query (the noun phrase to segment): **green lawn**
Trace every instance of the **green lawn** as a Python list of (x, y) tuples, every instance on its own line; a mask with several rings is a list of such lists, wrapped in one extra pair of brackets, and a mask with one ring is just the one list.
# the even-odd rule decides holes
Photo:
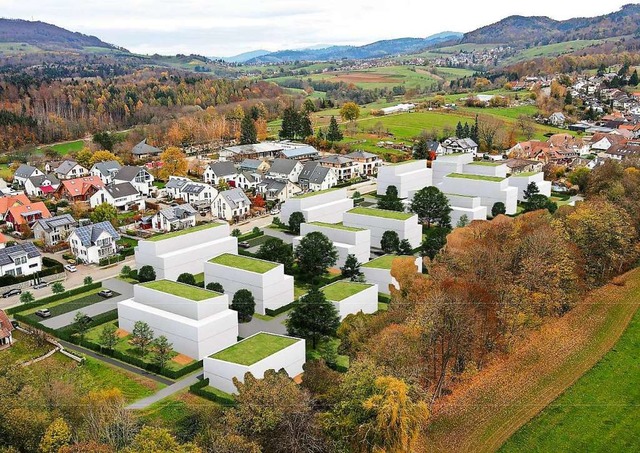
[(212, 355), (211, 358), (217, 359), (242, 365), (251, 365), (301, 340), (265, 333), (259, 333)]
[[(96, 294), (102, 290), (102, 288), (95, 288), (83, 293), (72, 296), (47, 304), (20, 312), (21, 315), (28, 317), (36, 322), (42, 321), (42, 318), (36, 316), (35, 312), (43, 308), (49, 308), (52, 317), (56, 316), (94, 304), (106, 299)], [(118, 293), (114, 293), (114, 297), (118, 295)]]
[(133, 247), (137, 246), (138, 242), (138, 240), (126, 237), (121, 237), (117, 242), (118, 245), (121, 245), (127, 247)]
[(273, 239), (273, 236), (263, 235), (262, 236), (252, 239), (246, 241), (251, 245), (249, 246), (253, 247), (261, 245), (266, 242), (270, 239)]
[(321, 290), (327, 299), (335, 302), (339, 302), (363, 291), (371, 287), (373, 285), (353, 282), (340, 281), (324, 287)]
[(477, 180), (487, 181), (494, 182), (501, 182), (506, 178), (499, 177), (480, 175), (463, 174), (457, 173), (448, 174), (447, 177), (464, 179)]
[(637, 311), (627, 329), (611, 351), (562, 395), (531, 421), (514, 434), (499, 451), (506, 452), (544, 452), (551, 451), (574, 452), (623, 452), (640, 451), (640, 311)]
[(189, 228), (170, 232), (154, 236), (145, 240), (154, 242), (177, 237), (187, 234), (221, 226), (225, 224), (221, 223), (216, 223), (212, 223), (204, 224)]
[(191, 300), (198, 301), (208, 300), (220, 296), (221, 294), (201, 288), (182, 283), (175, 282), (167, 280), (158, 280), (142, 284), (141, 286)]
[(362, 267), (370, 268), (383, 269), (391, 269), (393, 261), (400, 256), (394, 255), (385, 255), (370, 261), (362, 265)]
[(348, 231), (353, 232), (365, 231), (366, 230), (362, 228), (350, 227), (346, 226), (341, 223), (334, 224), (321, 222), (311, 222), (310, 224), (315, 226), (328, 228)]
[(9, 164), (0, 164), (0, 178), (4, 179), (5, 181), (13, 177), (13, 171), (9, 168)]
[(262, 274), (276, 268), (279, 264), (254, 258), (239, 255), (227, 254), (222, 254), (210, 260), (208, 262), (225, 266)]
[(34, 342), (30, 336), (18, 330), (13, 330), (12, 335), (14, 342), (10, 348), (0, 351), (0, 360), (5, 363), (22, 363), (44, 355), (53, 348), (50, 344), (39, 346)]
[(49, 145), (45, 145), (41, 148), (50, 148), (54, 150), (61, 156), (65, 156), (70, 153), (78, 152), (84, 148), (85, 144), (84, 140), (78, 140), (74, 141)]
[(385, 210), (372, 208), (358, 207), (348, 210), (348, 213), (389, 219), (405, 221), (413, 217), (415, 214), (406, 213), (402, 212)]
[(472, 162), (469, 164), (468, 165), (486, 166), (489, 167), (497, 167), (504, 164), (499, 163), (482, 161), (478, 161), (476, 162)]
[(335, 191), (340, 190), (340, 188), (331, 188), (326, 190), (311, 192), (307, 192), (307, 193), (296, 196), (296, 198), (308, 198)]

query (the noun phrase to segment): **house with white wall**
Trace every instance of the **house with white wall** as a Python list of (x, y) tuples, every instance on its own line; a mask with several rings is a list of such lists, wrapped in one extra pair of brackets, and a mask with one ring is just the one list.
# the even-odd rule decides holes
[(337, 185), (338, 183), (338, 177), (334, 170), (334, 169), (321, 165), (318, 161), (306, 162), (298, 179), (298, 183), (303, 191), (311, 191), (315, 192), (327, 190)]
[(119, 209), (126, 211), (134, 207), (140, 210), (145, 210), (145, 200), (135, 187), (131, 183), (126, 182), (122, 183), (114, 183), (108, 184), (101, 188), (90, 197), (89, 202), (92, 209), (103, 203), (107, 203)]
[(35, 176), (40, 176), (44, 174), (43, 172), (36, 168), (30, 165), (25, 164), (21, 164), (14, 173), (13, 178), (14, 183), (18, 183), (18, 186), (23, 187), (28, 179)]
[(237, 188), (219, 192), (212, 205), (212, 213), (218, 216), (218, 218), (227, 220), (242, 219), (249, 215), (251, 206), (251, 202), (242, 189)]
[(439, 189), (446, 194), (451, 194), (466, 195), (476, 197), (480, 197), (482, 205), (487, 207), (489, 212), (495, 203), (499, 202), (504, 203), (506, 210), (506, 214), (511, 215), (517, 213), (518, 189), (515, 187), (510, 187), (508, 178), (504, 177), (456, 173), (452, 173), (444, 177)]
[(278, 158), (274, 160), (271, 164), (267, 177), (282, 181), (289, 181), (293, 183), (298, 183), (298, 179), (303, 169), (303, 165), (299, 160)]
[(144, 196), (148, 196), (152, 190), (155, 178), (143, 167), (135, 166), (124, 166), (117, 171), (113, 178), (115, 183), (129, 183), (136, 188), (139, 193)]
[(177, 199), (181, 199), (197, 207), (202, 206), (210, 207), (218, 192), (216, 188), (208, 184), (191, 181), (190, 179), (182, 177), (170, 176), (165, 188), (172, 198)]
[(31, 275), (42, 270), (42, 255), (31, 242), (23, 242), (8, 247), (0, 248), (0, 276), (10, 275), (15, 276)]
[(312, 222), (310, 223), (301, 223), (300, 236), (293, 239), (294, 249), (299, 244), (303, 237), (312, 232), (320, 232), (329, 238), (332, 242), (338, 253), (338, 259), (335, 266), (337, 268), (343, 267), (348, 255), (354, 255), (360, 264), (368, 262), (370, 258), (371, 240), (371, 233), (369, 229), (350, 227), (346, 226), (341, 223), (334, 224), (319, 222)]
[(53, 170), (54, 175), (60, 180), (68, 180), (72, 179), (85, 177), (90, 176), (90, 171), (75, 161), (71, 160), (65, 160), (58, 166)]
[(377, 284), (364, 283), (345, 281), (339, 281), (323, 287), (319, 289), (325, 296), (327, 300), (333, 304), (342, 320), (351, 314), (356, 314), (360, 312), (367, 314), (372, 314), (378, 311), (378, 288)]
[(48, 246), (53, 246), (62, 241), (65, 241), (76, 227), (78, 222), (69, 214), (64, 214), (58, 216), (37, 220), (32, 227), (33, 234), (35, 239), (43, 241), (44, 244)]
[(535, 183), (539, 190), (539, 194), (549, 197), (551, 196), (551, 191), (552, 185), (551, 181), (544, 181), (544, 172), (529, 172), (525, 173), (520, 173), (512, 175), (508, 179), (508, 183), (510, 187), (516, 187), (518, 190), (518, 201), (522, 202), (526, 201), (524, 197), (524, 193), (530, 183)]
[(24, 190), (27, 195), (34, 197), (39, 197), (48, 196), (54, 193), (60, 186), (61, 182), (52, 174), (29, 177), (24, 184)]
[(209, 164), (206, 168), (203, 175), (203, 181), (206, 183), (212, 184), (216, 186), (220, 184), (221, 181), (229, 181), (236, 175), (237, 171), (233, 162), (227, 161), (220, 161)]
[(389, 186), (395, 186), (398, 191), (399, 198), (405, 199), (409, 197), (410, 193), (432, 185), (432, 170), (427, 167), (427, 160), (415, 160), (380, 166), (378, 170), (377, 183), (377, 195), (384, 195)]
[(296, 185), (288, 181), (287, 182), (266, 178), (256, 186), (256, 192), (262, 195), (266, 201), (274, 201), (282, 203), (294, 196), (300, 194), (302, 190)]
[(190, 204), (186, 203), (185, 204), (164, 208), (157, 212), (152, 219), (152, 228), (156, 230), (161, 230), (167, 232), (180, 230), (196, 226), (196, 216), (197, 212)]
[(120, 163), (114, 160), (109, 161), (99, 162), (94, 164), (90, 170), (90, 174), (94, 176), (98, 176), (104, 184), (111, 184), (114, 180), (115, 174), (123, 167)]
[(387, 231), (393, 231), (397, 233), (400, 240), (407, 239), (414, 249), (419, 247), (422, 242), (422, 227), (419, 222), (417, 214), (362, 207), (356, 207), (344, 213), (343, 222), (344, 226), (367, 229), (371, 231), (371, 243), (372, 247), (380, 247), (382, 236)]
[(111, 257), (115, 255), (117, 251), (117, 241), (121, 238), (110, 222), (106, 221), (76, 228), (69, 236), (68, 242), (70, 246), (71, 252), (79, 261), (89, 263), (99, 263), (102, 259)]
[(294, 212), (302, 212), (306, 222), (313, 222), (338, 223), (342, 221), (342, 217), (344, 213), (353, 207), (353, 200), (347, 197), (347, 193), (346, 188), (334, 188), (323, 191), (306, 193), (289, 199), (281, 206), (280, 218), (285, 224), (288, 223), (290, 215)]

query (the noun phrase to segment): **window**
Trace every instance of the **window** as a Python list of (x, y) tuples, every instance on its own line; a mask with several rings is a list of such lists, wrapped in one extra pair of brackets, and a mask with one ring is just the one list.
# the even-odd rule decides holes
[(38, 266), (38, 263), (32, 263), (34, 264), (30, 264), (29, 267), (30, 268), (34, 268)]

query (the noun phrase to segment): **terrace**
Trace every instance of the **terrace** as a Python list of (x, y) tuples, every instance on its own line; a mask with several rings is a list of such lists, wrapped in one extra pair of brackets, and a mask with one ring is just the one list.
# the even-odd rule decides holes
[(328, 301), (339, 302), (357, 294), (373, 286), (374, 285), (360, 283), (340, 281), (322, 288), (321, 289)]
[(373, 208), (357, 207), (346, 212), (353, 214), (369, 216), (395, 220), (405, 221), (413, 217), (415, 214), (404, 213), (402, 212), (385, 210)]
[(191, 300), (197, 302), (210, 299), (221, 296), (219, 293), (194, 286), (167, 280), (160, 280), (141, 284), (141, 286), (176, 296)]
[(243, 270), (260, 274), (263, 274), (274, 269), (278, 266), (278, 263), (274, 263), (254, 258), (244, 256), (229, 254), (227, 253), (216, 257), (209, 260), (210, 263), (216, 264)]
[(383, 269), (390, 270), (392, 266), (394, 260), (400, 257), (397, 255), (385, 255), (368, 262), (362, 265), (362, 267), (378, 269)]
[(221, 223), (209, 223), (200, 225), (194, 227), (181, 230), (174, 231), (159, 235), (153, 236), (145, 240), (155, 242), (173, 238), (181, 236), (187, 234), (221, 226), (225, 224)]
[(355, 232), (364, 231), (366, 230), (362, 228), (350, 227), (346, 226), (341, 223), (331, 224), (333, 223), (317, 222), (311, 222), (310, 225), (312, 225), (320, 227), (336, 229), (341, 230)]
[(501, 182), (506, 178), (491, 176), (479, 175), (475, 175), (456, 173), (452, 173), (446, 176), (453, 178), (464, 179), (484, 181), (493, 182)]
[(210, 356), (211, 358), (241, 365), (250, 366), (284, 349), (301, 340), (293, 338), (265, 333), (259, 333)]
[(302, 199), (320, 195), (336, 191), (342, 189), (340, 188), (329, 188), (331, 189), (326, 189), (321, 191), (309, 192), (305, 193), (305, 194), (298, 195), (294, 198), (298, 198)]

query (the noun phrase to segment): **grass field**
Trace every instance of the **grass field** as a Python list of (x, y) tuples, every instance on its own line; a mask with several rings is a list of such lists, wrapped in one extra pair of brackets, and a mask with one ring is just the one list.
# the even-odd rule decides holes
[(64, 156), (70, 153), (75, 152), (82, 150), (85, 145), (84, 140), (77, 140), (75, 141), (67, 142), (50, 145), (45, 145), (40, 148), (51, 148), (55, 150), (60, 156)]
[(12, 334), (14, 342), (11, 347), (0, 351), (0, 360), (5, 363), (22, 363), (44, 355), (54, 347), (47, 343), (45, 346), (39, 346), (32, 340), (30, 336), (21, 332), (22, 331), (15, 330)]
[(9, 164), (0, 164), (0, 178), (4, 179), (5, 181), (13, 177), (13, 171), (9, 168)]
[(324, 287), (321, 290), (327, 299), (331, 301), (339, 302), (363, 291), (371, 287), (372, 285), (360, 283), (339, 281)]
[(221, 294), (194, 286), (182, 283), (175, 282), (167, 280), (158, 280), (142, 284), (141, 286), (158, 291), (197, 302), (214, 298), (220, 296)]
[[(623, 276), (624, 286), (610, 284), (592, 292), (564, 317), (545, 324), (538, 330), (515, 344), (510, 355), (487, 366), (480, 376), (460, 384), (453, 391), (452, 396), (444, 398), (434, 407), (431, 425), (429, 429), (429, 444), (433, 447), (432, 451), (496, 451), (512, 435), (568, 389), (597, 363), (619, 340), (640, 306), (640, 269), (636, 269)], [(637, 391), (638, 339), (637, 326), (632, 325), (629, 340), (625, 340), (613, 352), (611, 356), (585, 376), (585, 382), (569, 392), (549, 409), (549, 415), (545, 415), (525, 430), (520, 442), (524, 442), (522, 451), (567, 451), (560, 442), (569, 441), (570, 430), (575, 430), (572, 435), (594, 439), (598, 431), (610, 430), (609, 436), (616, 436), (616, 432), (629, 428), (631, 433), (637, 433), (638, 420)], [(549, 430), (549, 448), (528, 449), (526, 433), (536, 432), (536, 426)], [(614, 400), (617, 390), (608, 388), (607, 381), (602, 379), (608, 379), (620, 386), (635, 386), (635, 407), (624, 406), (629, 400)], [(634, 451), (625, 447), (625, 442), (638, 442), (620, 433), (618, 448), (612, 448), (604, 439), (598, 444), (608, 451)], [(583, 392), (581, 402), (591, 406), (569, 407), (576, 392)], [(624, 410), (636, 413), (634, 422), (632, 414), (624, 415), (619, 424), (611, 417)], [(574, 443), (575, 451), (594, 451), (593, 444), (581, 449)], [(518, 451), (519, 443), (512, 443), (513, 448), (509, 451)], [(617, 371), (611, 368), (619, 363), (623, 369)], [(629, 344), (635, 356), (626, 354)], [(567, 424), (550, 426), (546, 423), (562, 422)], [(615, 402), (621, 404), (625, 407), (615, 407)], [(597, 404), (603, 400), (610, 404)]]
[(249, 257), (230, 254), (222, 254), (208, 261), (212, 263), (243, 270), (263, 274), (275, 268), (279, 265), (278, 264)]
[(211, 358), (243, 365), (251, 365), (279, 351), (296, 343), (299, 340), (266, 333), (260, 333), (238, 343), (212, 355)]
[(163, 427), (173, 431), (179, 426), (191, 415), (192, 411), (189, 407), (204, 406), (215, 406), (215, 403), (190, 393), (186, 390), (163, 399), (143, 410), (136, 412), (143, 423), (155, 426)]

